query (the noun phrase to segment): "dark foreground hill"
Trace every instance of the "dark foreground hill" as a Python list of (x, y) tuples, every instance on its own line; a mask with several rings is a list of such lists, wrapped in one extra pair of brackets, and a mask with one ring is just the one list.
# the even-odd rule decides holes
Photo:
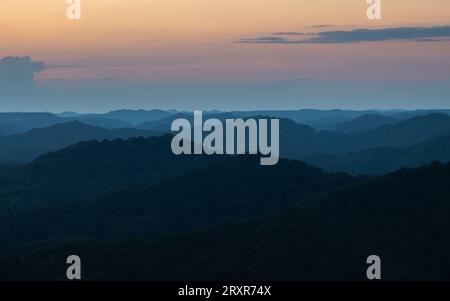
[[(21, 200), (15, 204), (19, 207), (24, 204), (34, 203), (40, 205), (46, 204), (65, 203), (72, 201), (78, 201), (82, 198), (95, 196), (112, 190), (135, 186), (149, 186), (167, 178), (183, 174), (204, 166), (210, 162), (220, 161), (224, 158), (212, 156), (177, 156), (172, 153), (170, 147), (172, 136), (166, 135), (160, 137), (120, 139), (97, 141), (85, 141), (55, 152), (51, 152), (41, 156), (30, 163), (22, 165), (3, 166), (9, 171), (3, 173), (4, 178), (0, 183), (0, 193), (12, 195)], [(0, 177), (2, 169), (0, 165)]]
[(450, 280), (450, 261), (447, 256), (450, 249), (450, 165), (432, 164), (415, 170), (404, 170), (385, 176), (368, 180), (349, 188), (339, 190), (320, 199), (301, 203), (282, 213), (227, 225), (152, 242), (144, 238), (137, 240), (56, 240), (24, 245), (5, 245), (0, 252), (1, 277), (8, 279), (63, 279), (64, 271), (61, 266), (68, 254), (76, 254), (83, 258), (84, 279), (198, 280), (363, 280), (366, 276), (366, 257), (375, 254), (382, 259), (382, 278), (388, 280)]
[[(107, 179), (92, 178), (86, 164), (80, 167), (81, 172), (75, 171), (70, 175), (83, 183), (68, 180), (64, 170), (51, 168), (38, 162), (33, 166), (42, 172), (50, 173), (44, 182), (37, 173), (28, 174), (27, 182), (40, 183), (39, 193), (31, 188), (19, 187), (15, 190), (4, 189), (3, 212), (9, 212), (0, 223), (0, 241), (6, 242), (31, 241), (53, 239), (57, 237), (104, 239), (156, 238), (162, 235), (202, 229), (228, 222), (247, 219), (282, 210), (293, 205), (353, 183), (356, 179), (344, 174), (329, 174), (300, 162), (283, 160), (277, 166), (271, 167), (260, 166), (258, 158), (237, 157), (224, 160), (211, 161), (200, 169), (200, 161), (184, 162), (168, 162), (161, 156), (158, 161), (167, 166), (166, 175), (171, 172), (173, 176), (168, 179), (162, 175), (162, 171), (154, 160), (151, 166), (142, 160), (148, 170), (147, 182), (139, 178), (139, 173), (131, 172), (116, 163), (110, 163), (117, 168), (109, 177), (100, 164), (91, 168)], [(97, 187), (106, 193), (100, 196), (97, 191), (93, 191), (84, 177), (94, 182)], [(64, 188), (74, 191), (73, 187), (84, 187), (84, 192), (68, 195)], [(151, 175), (159, 170), (160, 182), (151, 185)], [(47, 182), (49, 178), (59, 184), (59, 190)], [(128, 180), (122, 179), (122, 189), (119, 183), (121, 177), (128, 177)], [(193, 165), (198, 168), (188, 173), (187, 168), (193, 169)], [(106, 156), (108, 151), (103, 151), (101, 155)], [(182, 170), (172, 170), (175, 166)], [(105, 190), (109, 183), (109, 193)], [(60, 179), (54, 176), (59, 174)]]
[[(259, 166), (259, 157), (227, 157), (175, 156), (170, 150), (171, 135), (159, 137), (138, 138), (83, 142), (40, 157), (27, 165), (0, 165), (0, 279), (64, 279), (67, 255), (77, 254), (83, 258), (83, 279), (162, 280), (258, 280), (342, 280), (365, 279), (366, 257), (375, 254), (382, 257), (383, 279), (450, 279), (448, 253), (450, 249), (450, 165), (436, 163), (413, 170), (403, 170), (380, 177), (355, 178), (345, 174), (331, 174), (301, 162), (281, 159), (277, 166), (265, 167)], [(414, 124), (428, 124), (430, 118), (439, 131), (424, 130), (417, 135), (421, 139), (429, 135), (439, 135), (446, 130), (447, 119), (438, 114), (414, 119)], [(325, 146), (312, 128), (290, 122), (291, 130), (309, 135), (311, 139), (301, 143)], [(428, 146), (420, 146), (417, 151), (427, 154), (433, 153)], [(396, 134), (384, 137), (389, 141), (406, 128), (399, 126)], [(318, 133), (335, 137), (352, 136), (328, 132)]]

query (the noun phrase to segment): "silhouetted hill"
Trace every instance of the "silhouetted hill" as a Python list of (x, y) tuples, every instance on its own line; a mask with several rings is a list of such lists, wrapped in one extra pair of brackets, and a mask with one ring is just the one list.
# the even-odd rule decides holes
[[(366, 115), (378, 115), (387, 117), (387, 118), (404, 114), (405, 117), (399, 117), (399, 120), (407, 119), (406, 113), (410, 114), (409, 118), (421, 115), (427, 115), (423, 112), (398, 110), (365, 110), (361, 111), (349, 110), (341, 110), (337, 109), (327, 110), (304, 109), (300, 110), (290, 110), (268, 111), (239, 111), (231, 112), (235, 115), (244, 117), (261, 116), (268, 116), (292, 120), (295, 122), (311, 126), (318, 130), (333, 130), (338, 124), (350, 121)], [(436, 111), (429, 111), (429, 113), (438, 112)]]
[[(190, 121), (193, 126), (194, 118), (193, 113), (187, 112), (182, 113), (178, 113), (162, 119), (161, 120), (146, 122), (137, 125), (137, 128), (145, 129), (149, 130), (165, 132), (171, 132), (171, 126), (174, 120), (179, 119), (186, 119)], [(203, 119), (205, 120), (211, 118), (215, 118), (225, 122), (225, 119), (235, 119), (240, 117), (233, 115), (229, 113), (207, 113), (203, 112)]]
[(311, 127), (306, 125), (296, 123), (288, 119), (280, 119), (280, 131), (279, 135), (280, 139), (280, 155), (283, 157), (300, 159), (308, 154), (315, 153), (321, 150), (320, 152), (326, 152), (330, 151), (337, 152), (342, 151), (341, 149), (346, 147), (346, 145), (342, 145), (341, 141), (347, 137), (343, 134), (335, 132), (325, 131), (318, 131)]
[(364, 115), (356, 118), (352, 120), (340, 123), (335, 126), (333, 130), (344, 133), (351, 133), (367, 131), (373, 129), (377, 128), (381, 126), (395, 123), (400, 121), (394, 118), (377, 114), (371, 114), (369, 115)]
[(4, 135), (11, 135), (23, 132), (30, 130), (34, 128), (38, 128), (47, 127), (55, 124), (61, 121), (61, 118), (53, 114), (49, 113), (0, 113), (0, 129)]
[[(373, 178), (310, 200), (305, 200), (283, 212), (242, 222), (235, 222), (209, 229), (150, 242), (145, 235), (138, 240), (85, 240), (75, 239), (55, 240), (23, 245), (5, 245), (0, 250), (0, 264), (3, 268), (1, 276), (7, 279), (63, 279), (60, 263), (67, 255), (75, 253), (85, 259), (84, 279), (183, 280), (366, 280), (366, 257), (374, 254), (381, 257), (383, 270), (382, 275), (384, 280), (450, 280), (450, 263), (448, 259), (450, 222), (450, 164), (443, 165), (435, 163), (415, 170), (403, 170), (381, 177)], [(264, 180), (276, 193), (264, 189), (261, 194), (268, 193), (263, 204), (278, 202), (280, 196), (291, 201), (296, 199), (295, 194), (291, 194), (308, 173), (292, 181), (284, 171), (293, 162), (283, 161), (281, 171)], [(143, 198), (137, 204), (149, 209), (137, 212), (134, 206), (126, 207), (128, 199), (124, 193), (123, 197), (104, 199), (105, 208), (119, 206), (132, 220), (151, 223), (143, 212), (150, 212), (153, 204), (160, 205), (157, 199)], [(221, 195), (225, 192), (223, 199), (230, 201), (236, 210), (248, 208), (248, 202), (235, 201), (235, 196), (239, 197), (249, 182), (243, 182), (236, 194), (220, 185), (218, 193), (211, 193), (209, 200), (223, 202)], [(197, 214), (195, 186), (188, 189), (188, 198), (173, 198), (188, 213)], [(283, 182), (289, 183), (290, 189), (277, 188), (277, 176), (283, 176)], [(173, 208), (158, 209), (172, 216), (178, 207)], [(118, 227), (115, 233), (143, 229)], [(251, 185), (243, 200), (248, 200), (255, 186)], [(91, 214), (85, 221), (95, 220), (96, 214)], [(213, 214), (219, 214), (222, 207), (218, 207)], [(208, 189), (208, 185), (202, 185), (200, 189)], [(201, 212), (202, 216), (208, 217), (207, 212)], [(119, 218), (118, 225), (124, 225)]]
[(0, 130), (3, 134), (3, 136), (12, 135), (26, 132), (33, 129), (49, 127), (58, 124), (67, 123), (73, 121), (79, 121), (88, 125), (97, 126), (109, 129), (124, 128), (132, 127), (131, 123), (117, 119), (108, 118), (93, 114), (80, 115), (76, 114), (67, 114), (57, 115), (49, 113), (0, 113)]
[(448, 109), (432, 109), (426, 110), (423, 109), (419, 110), (415, 110), (399, 112), (391, 116), (398, 119), (402, 119), (404, 120), (409, 119), (414, 117), (423, 116), (431, 114), (443, 114), (450, 115), (450, 110)]
[[(371, 130), (348, 134), (331, 131), (319, 131), (309, 126), (296, 123), (290, 119), (280, 118), (280, 151), (282, 157), (300, 159), (304, 159), (309, 155), (317, 153), (334, 154), (344, 154), (348, 152), (358, 152), (367, 149), (381, 146), (402, 147), (419, 143), (434, 138), (445, 135), (450, 135), (450, 116), (442, 114), (431, 114), (429, 115), (416, 117), (396, 123), (382, 126)], [(193, 118), (192, 114), (180, 113), (158, 121), (141, 124), (137, 127), (161, 131), (170, 131), (170, 127), (173, 121), (178, 118), (186, 118), (193, 124)], [(205, 115), (203, 119), (212, 118), (216, 118), (223, 121), (229, 118), (234, 119), (239, 117), (225, 113)], [(268, 116), (253, 116), (250, 118), (263, 119), (271, 118)]]
[(392, 125), (387, 125), (368, 131), (351, 135), (352, 140), (356, 141), (360, 144), (359, 148), (366, 148), (376, 146), (387, 145), (385, 146), (400, 147), (415, 144), (444, 135), (450, 135), (450, 115), (433, 113), (428, 115), (415, 117)]
[[(11, 194), (21, 202), (14, 207), (14, 219), (4, 218), (4, 222), (17, 230), (0, 235), (3, 240), (25, 240), (52, 239), (61, 235), (65, 237), (89, 237), (94, 239), (142, 238), (155, 238), (167, 233), (176, 233), (205, 228), (226, 222), (242, 220), (281, 210), (295, 204), (353, 183), (356, 179), (344, 174), (328, 174), (319, 169), (300, 162), (283, 160), (278, 165), (271, 167), (260, 166), (259, 158), (249, 157), (220, 158), (195, 156), (174, 156), (166, 149), (169, 136), (158, 138), (136, 139), (83, 143), (56, 153), (43, 156), (24, 169), (19, 171), (20, 175), (0, 192), (8, 199)], [(42, 220), (53, 221), (46, 224), (32, 226)], [(38, 212), (27, 210), (36, 206), (41, 208)], [(17, 215), (23, 216), (17, 220)]]
[(312, 127), (317, 130), (333, 131), (336, 125), (352, 120), (351, 118), (347, 118), (338, 116), (334, 116), (336, 117), (331, 117), (322, 119), (307, 121), (304, 123)]
[[(383, 280), (410, 279), (448, 280), (450, 276), (450, 262), (447, 257), (450, 243), (447, 233), (450, 229), (450, 165), (433, 164), (416, 170), (404, 170), (333, 193), (322, 200), (300, 205), (283, 213), (269, 218), (233, 225), (185, 236), (175, 240), (151, 245), (152, 255), (141, 257), (152, 269), (139, 275), (148, 279), (255, 280), (365, 280), (365, 260), (370, 255), (375, 254), (381, 256), (383, 268)], [(175, 266), (171, 261), (175, 258), (182, 258)], [(126, 256), (122, 253), (115, 256)]]
[(123, 138), (142, 136), (147, 137), (159, 134), (154, 132), (129, 128), (108, 130), (103, 128), (90, 126), (76, 121), (67, 123), (54, 125), (46, 128), (42, 128), (34, 129), (24, 133), (0, 138), (0, 159), (4, 161), (29, 161), (44, 153), (54, 150), (60, 149), (75, 143), (86, 140), (97, 140)]
[[(101, 229), (108, 229), (111, 220), (115, 220), (115, 226), (121, 229), (119, 237), (115, 229), (108, 234), (110, 238), (145, 237), (157, 237), (162, 234), (182, 232), (206, 228), (223, 223), (228, 222), (247, 219), (282, 210), (293, 204), (305, 201), (314, 196), (325, 194), (335, 189), (353, 183), (356, 179), (344, 174), (328, 174), (317, 168), (309, 166), (301, 162), (283, 160), (276, 166), (269, 167), (260, 166), (258, 157), (235, 157), (216, 163), (147, 188), (141, 189), (135, 187), (112, 193), (96, 200), (93, 204), (99, 211), (101, 217), (98, 221)], [(129, 216), (143, 215), (137, 221), (130, 221)]]
[(329, 110), (302, 109), (300, 110), (279, 110), (249, 111), (235, 111), (231, 113), (237, 116), (247, 117), (258, 116), (269, 116), (279, 118), (288, 119), (292, 120), (297, 123), (301, 123), (309, 125), (321, 123), (322, 122), (334, 120), (339, 121), (351, 119), (356, 118), (365, 114), (370, 114), (374, 112), (370, 110), (366, 111), (341, 110), (337, 109)]
[(170, 116), (163, 118), (159, 120), (150, 121), (141, 123), (136, 126), (137, 128), (149, 130), (160, 131), (164, 132), (169, 133), (171, 128), (171, 123), (172, 125), (173, 121), (180, 118), (189, 120), (192, 124), (193, 120), (193, 114), (183, 113), (177, 113)]
[[(334, 132), (318, 131), (311, 127), (306, 125), (296, 123), (288, 119), (280, 119), (280, 151), (282, 157), (291, 158), (300, 158), (307, 154), (318, 152), (318, 150), (325, 151), (331, 150), (335, 151), (339, 151), (338, 147), (346, 150), (346, 145), (341, 144), (342, 139), (347, 138), (342, 134)], [(172, 122), (176, 119), (181, 118), (189, 120), (192, 126), (194, 121), (193, 114), (179, 113), (155, 122), (150, 122), (139, 125), (138, 127), (142, 128), (169, 132)], [(240, 117), (226, 113), (214, 113), (216, 114), (203, 115), (203, 119), (214, 118), (221, 120), (223, 122), (227, 119), (235, 119)], [(250, 118), (261, 119), (270, 119), (270, 116), (253, 116)], [(241, 117), (244, 119), (251, 117)]]
[(46, 153), (28, 164), (20, 166), (4, 181), (0, 183), (0, 191), (7, 191), (21, 196), (29, 202), (44, 203), (49, 201), (68, 202), (89, 196), (98, 195), (114, 189), (140, 185), (145, 186), (154, 184), (162, 179), (186, 173), (204, 166), (210, 162), (223, 160), (223, 157), (205, 156), (177, 156), (173, 154), (170, 147), (172, 136), (166, 135), (161, 137), (119, 139), (98, 141), (94, 140), (81, 142), (58, 151)]
[[(345, 154), (349, 152), (359, 152), (364, 150), (383, 146), (387, 146), (396, 148), (409, 146), (442, 136), (450, 135), (450, 116), (443, 114), (430, 114), (428, 115), (416, 117), (403, 121), (394, 124), (386, 125), (368, 131), (349, 134), (345, 134), (327, 131), (317, 131), (311, 128), (308, 130), (303, 126), (300, 131), (298, 126), (288, 122), (281, 123), (280, 135), (281, 143), (280, 145), (284, 145), (284, 155), (290, 158), (297, 158), (302, 159), (309, 158), (308, 156), (315, 153), (332, 154)], [(281, 147), (281, 152), (283, 155), (283, 147)]]
[[(413, 145), (439, 136), (450, 135), (450, 117), (443, 114), (431, 114), (417, 117), (393, 124), (382, 126), (372, 130), (350, 134), (345, 134), (328, 131), (318, 131), (311, 127), (299, 124), (287, 119), (280, 119), (280, 148), (282, 157), (303, 159), (312, 154), (320, 153), (329, 154), (344, 154), (350, 152), (356, 152), (381, 146), (402, 147)], [(72, 134), (61, 132), (61, 138), (53, 132), (47, 139), (41, 139), (42, 143), (37, 143), (29, 139), (29, 134), (6, 139), (6, 137), (1, 138), (2, 143), (13, 139), (15, 144), (26, 144), (32, 141), (31, 151), (28, 147), (14, 148), (8, 147), (9, 143), (5, 143), (5, 147), (0, 152), (0, 160), (28, 160), (41, 153), (53, 149), (62, 147), (82, 140), (126, 137), (143, 135), (147, 136), (152, 135), (129, 129), (129, 133), (111, 132), (102, 134), (98, 133), (72, 139)], [(160, 131), (168, 131), (173, 120), (177, 118), (186, 118), (192, 122), (193, 118), (192, 114), (180, 113), (157, 121), (145, 123), (139, 126)], [(225, 113), (214, 113), (216, 114), (205, 115), (204, 118), (217, 118), (221, 120), (238, 117)], [(43, 148), (42, 144), (47, 144), (52, 146)], [(25, 139), (23, 143), (19, 139)], [(259, 116), (258, 118), (269, 118)]]
[(145, 110), (121, 110), (113, 111), (103, 114), (102, 113), (102, 117), (116, 119), (124, 121), (133, 125), (136, 125), (145, 122), (149, 122), (159, 120), (170, 116), (173, 114), (167, 111), (159, 110), (154, 110), (147, 111)]
[(121, 120), (115, 119), (106, 118), (97, 116), (93, 116), (87, 115), (88, 116), (81, 115), (76, 117), (66, 118), (63, 121), (66, 123), (72, 121), (78, 121), (88, 125), (105, 128), (106, 129), (113, 129), (132, 128), (133, 126), (132, 124)]
[(66, 111), (64, 112), (54, 114), (56, 115), (63, 118), (69, 118), (76, 117), (80, 115), (83, 115), (73, 111)]
[(374, 148), (355, 153), (350, 153), (343, 155), (336, 155), (316, 154), (308, 156), (304, 159), (309, 163), (329, 171), (347, 172), (353, 174), (364, 174), (371, 175), (388, 173), (406, 167), (416, 167), (436, 161), (439, 161), (444, 163), (450, 161), (450, 136), (444, 136), (426, 141), (422, 143), (403, 148), (381, 147)]
[[(450, 164), (433, 163), (416, 169), (403, 169), (383, 176), (361, 177), (331, 173), (298, 161), (282, 159), (277, 166), (260, 166), (259, 156), (174, 156), (170, 147), (172, 136), (127, 138), (157, 134), (151, 131), (132, 129), (108, 130), (75, 122), (34, 129), (26, 133), (0, 138), (0, 162), (4, 150), (8, 156), (24, 157), (47, 146), (58, 150), (49, 152), (26, 164), (0, 164), (0, 279), (63, 279), (65, 259), (69, 253), (83, 257), (83, 279), (150, 280), (365, 280), (366, 258), (373, 254), (381, 256), (384, 280), (450, 280), (450, 263), (448, 259), (450, 222)], [(280, 148), (282, 157), (305, 158), (328, 169), (376, 174), (407, 166), (414, 166), (436, 160), (448, 161), (450, 157), (450, 116), (433, 113), (351, 134), (317, 130), (285, 118), (280, 119)], [(175, 115), (146, 123), (151, 128), (167, 131)], [(231, 113), (212, 112), (204, 118), (237, 118)], [(186, 118), (193, 120), (190, 113), (179, 113)], [(251, 115), (262, 119), (267, 115)], [(320, 115), (326, 119), (338, 117)], [(320, 152), (325, 155), (311, 155)]]

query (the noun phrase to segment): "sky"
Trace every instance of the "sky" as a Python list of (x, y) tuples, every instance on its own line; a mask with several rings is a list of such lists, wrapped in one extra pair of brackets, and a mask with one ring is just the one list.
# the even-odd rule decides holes
[(225, 109), (234, 110), (257, 109), (346, 108), (352, 109), (427, 108), (449, 108), (450, 102), (450, 0), (382, 0), (382, 20), (368, 20), (366, 0), (98, 0), (81, 0), (81, 20), (67, 20), (67, 0), (0, 0), (0, 60), (0, 79), (0, 111), (58, 111), (101, 112), (119, 108), (208, 109)]

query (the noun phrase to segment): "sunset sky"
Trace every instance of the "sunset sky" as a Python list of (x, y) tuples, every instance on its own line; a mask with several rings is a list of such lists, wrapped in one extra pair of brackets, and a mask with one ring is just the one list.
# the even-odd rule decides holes
[[(348, 108), (447, 107), (450, 102), (450, 0), (382, 0), (382, 20), (373, 21), (366, 18), (366, 0), (83, 0), (81, 21), (71, 21), (66, 18), (66, 0), (0, 0), (0, 57), (29, 55), (33, 61), (42, 61), (48, 66), (35, 76), (37, 86), (46, 91), (47, 98), (35, 103), (25, 101), (18, 103), (0, 97), (0, 111), (33, 109), (54, 110), (102, 111), (122, 107), (136, 108), (141, 107), (227, 109), (264, 108), (341, 107)], [(393, 29), (387, 32), (379, 32), (375, 41), (369, 30), (367, 37), (354, 37), (351, 31), (357, 29)], [(59, 97), (62, 89), (76, 94), (64, 100), (50, 98), (52, 88)], [(319, 32), (331, 32), (332, 40), (314, 40)], [(123, 93), (120, 99), (107, 87), (112, 87)], [(417, 28), (414, 32), (402, 33), (401, 27)], [(336, 35), (335, 31), (344, 31), (346, 40)], [(377, 90), (378, 95), (370, 95), (371, 87)], [(299, 33), (287, 35), (278, 33)]]

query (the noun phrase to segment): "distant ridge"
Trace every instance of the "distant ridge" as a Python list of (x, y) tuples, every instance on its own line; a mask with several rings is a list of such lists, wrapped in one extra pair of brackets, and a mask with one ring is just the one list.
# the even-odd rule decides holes
[(46, 113), (0, 113), (0, 129), (4, 136), (22, 133), (37, 128), (42, 128), (61, 123), (65, 123), (76, 120), (89, 125), (111, 129), (133, 127), (137, 124), (147, 121), (153, 121), (164, 118), (173, 114), (173, 112), (168, 112), (160, 110), (153, 110), (149, 111), (141, 110), (119, 110), (110, 112), (103, 114), (79, 114), (75, 112), (66, 112), (58, 114)]
[[(178, 113), (159, 120), (141, 123), (142, 124), (137, 125), (138, 128), (151, 130), (158, 131), (170, 132), (172, 122), (177, 119), (186, 119), (193, 123), (193, 113), (189, 112), (184, 112), (182, 113)], [(223, 121), (226, 119), (235, 119), (240, 117), (231, 113), (222, 113), (204, 112), (203, 115), (204, 119), (209, 118), (215, 118)]]
[(362, 149), (375, 146), (381, 146), (383, 145), (395, 147), (401, 147), (415, 144), (444, 135), (450, 134), (450, 116), (442, 113), (432, 113), (427, 115), (414, 117), (401, 122), (382, 126), (375, 129), (350, 135), (350, 137), (361, 144)]
[(23, 132), (30, 130), (34, 128), (40, 128), (50, 126), (62, 121), (60, 117), (50, 113), (0, 113), (0, 129), (4, 135), (11, 135)]
[(116, 119), (125, 121), (133, 125), (136, 125), (145, 122), (149, 122), (162, 119), (171, 115), (173, 115), (173, 113), (166, 111), (156, 109), (147, 111), (148, 110), (127, 110), (118, 110), (109, 112), (101, 115), (102, 117)]
[(98, 127), (87, 125), (78, 121), (71, 122), (53, 125), (49, 127), (34, 129), (24, 133), (4, 137), (0, 137), (0, 160), (5, 161), (20, 161), (18, 162), (30, 161), (39, 155), (52, 150), (56, 150), (86, 140), (97, 140), (123, 138), (141, 136), (146, 137), (158, 135), (160, 133), (144, 130), (140, 130), (131, 128), (115, 129), (110, 130)]
[(378, 127), (389, 124), (392, 124), (400, 121), (401, 120), (390, 117), (377, 114), (367, 114), (369, 115), (364, 115), (356, 118), (352, 120), (340, 123), (335, 126), (334, 129), (339, 132), (348, 133), (362, 132), (377, 128)]
[(416, 167), (436, 161), (445, 163), (450, 161), (450, 136), (444, 136), (442, 137), (434, 138), (421, 143), (403, 148), (395, 148), (384, 146), (369, 149), (356, 153), (350, 153), (343, 155), (314, 154), (306, 157), (304, 161), (324, 169), (330, 172), (347, 172), (356, 175), (379, 175), (383, 174), (407, 167), (411, 168)]

